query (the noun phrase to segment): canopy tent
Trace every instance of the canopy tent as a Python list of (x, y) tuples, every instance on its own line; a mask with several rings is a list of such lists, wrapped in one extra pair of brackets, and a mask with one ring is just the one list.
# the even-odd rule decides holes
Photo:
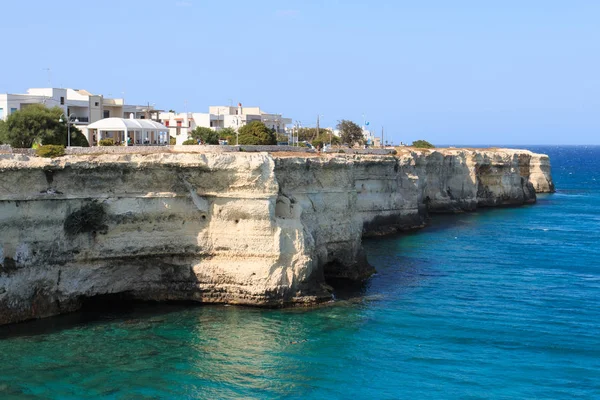
[(134, 145), (169, 145), (169, 130), (165, 125), (151, 120), (143, 119), (106, 118), (87, 125), (88, 131), (96, 130), (97, 145), (101, 139), (112, 138), (117, 144)]

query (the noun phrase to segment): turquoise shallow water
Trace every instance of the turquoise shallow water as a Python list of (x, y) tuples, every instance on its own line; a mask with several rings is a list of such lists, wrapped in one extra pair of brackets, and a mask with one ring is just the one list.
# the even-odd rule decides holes
[(366, 241), (367, 254), (379, 272), (361, 289), (333, 305), (311, 310), (262, 310), (236, 307), (138, 306), (125, 312), (86, 312), (0, 329), (0, 398), (100, 398), (117, 399), (158, 398), (416, 398), (420, 399), (509, 398), (585, 399), (600, 398), (600, 163), (600, 147), (531, 147), (551, 156), (557, 194), (540, 196), (535, 206), (487, 210), (455, 216), (435, 216), (429, 227), (415, 233)]

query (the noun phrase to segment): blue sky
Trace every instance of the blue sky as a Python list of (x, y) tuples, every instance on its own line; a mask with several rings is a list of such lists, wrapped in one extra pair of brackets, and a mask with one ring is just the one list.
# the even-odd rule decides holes
[(47, 87), (49, 66), (53, 87), (84, 88), (92, 92), (126, 98), (127, 103), (152, 103), (162, 109), (186, 111), (206, 112), (209, 105), (243, 102), (247, 106), (257, 105), (270, 112), (278, 112), (312, 126), (320, 113), (322, 126), (333, 126), (340, 118), (362, 123), (363, 114), (378, 133), (385, 126), (386, 137), (405, 142), (423, 138), (439, 144), (600, 144), (600, 1), (559, 0), (497, 1), (373, 1), (225, 1), (175, 0), (36, 1), (24, 0), (3, 3), (0, 28), (4, 53), (0, 65), (0, 92), (21, 93), (29, 87)]

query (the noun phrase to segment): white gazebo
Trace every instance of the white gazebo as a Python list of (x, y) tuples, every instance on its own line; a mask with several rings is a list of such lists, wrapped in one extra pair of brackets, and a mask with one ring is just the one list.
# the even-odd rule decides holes
[[(93, 137), (88, 138), (91, 145), (94, 140), (89, 140), (94, 138), (98, 146), (101, 139), (106, 139), (110, 138), (114, 140), (116, 144), (122, 144), (127, 146), (136, 145), (140, 146), (147, 145), (169, 145), (169, 129), (161, 123), (146, 119), (105, 118), (92, 123), (87, 126), (89, 135)], [(96, 133), (95, 138), (91, 135), (94, 130)]]

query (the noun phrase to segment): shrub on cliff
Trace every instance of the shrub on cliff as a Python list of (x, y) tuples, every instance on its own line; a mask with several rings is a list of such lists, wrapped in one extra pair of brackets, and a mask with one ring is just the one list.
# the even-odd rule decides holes
[(37, 156), (42, 157), (49, 158), (53, 158), (63, 156), (65, 153), (65, 147), (61, 145), (42, 145), (37, 148), (36, 151)]
[(114, 140), (111, 138), (105, 138), (107, 139), (102, 139), (99, 141), (99, 145), (102, 146), (114, 146), (115, 144)]
[(412, 147), (419, 148), (423, 148), (427, 149), (431, 148), (435, 148), (435, 146), (429, 142), (424, 140), (416, 140), (418, 141), (413, 141), (412, 146)]
[(196, 139), (188, 139), (186, 140), (181, 144), (186, 145), (197, 145), (197, 143), (198, 143)]
[(64, 223), (63, 228), (66, 234), (70, 236), (74, 236), (81, 233), (92, 232), (106, 233), (107, 227), (105, 224), (106, 216), (106, 212), (103, 204), (94, 201), (85, 205), (84, 206), (68, 215)]
[(169, 145), (176, 145), (176, 138), (170, 136), (169, 139)]
[(265, 124), (259, 121), (253, 121), (239, 128), (239, 145), (277, 145), (276, 137), (273, 131), (268, 128)]

